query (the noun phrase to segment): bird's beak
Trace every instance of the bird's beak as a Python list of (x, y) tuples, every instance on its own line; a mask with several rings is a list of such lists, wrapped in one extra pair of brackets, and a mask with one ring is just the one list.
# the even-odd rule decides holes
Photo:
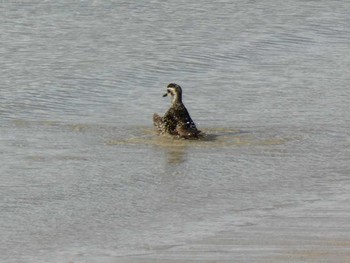
[(167, 93), (162, 96), (165, 97), (169, 94)]

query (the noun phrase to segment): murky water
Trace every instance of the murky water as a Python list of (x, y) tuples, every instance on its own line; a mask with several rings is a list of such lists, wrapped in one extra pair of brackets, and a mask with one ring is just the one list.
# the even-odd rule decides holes
[[(346, 262), (350, 259), (350, 132), (349, 90), (350, 70), (350, 4), (346, 1), (251, 1), (136, 1), (28, 1), (24, 3), (5, 1), (0, 2), (1, 61), (0, 100), (0, 167), (1, 183), (0, 256), (2, 262), (231, 262)], [(170, 81), (183, 85), (184, 101), (198, 127), (207, 134), (198, 142), (156, 136), (151, 123), (153, 112), (164, 113), (171, 102), (161, 97)]]

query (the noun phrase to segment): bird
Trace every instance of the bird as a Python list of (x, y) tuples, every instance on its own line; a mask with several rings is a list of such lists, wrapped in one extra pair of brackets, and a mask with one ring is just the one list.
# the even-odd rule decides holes
[(161, 116), (154, 112), (153, 118), (153, 122), (155, 127), (159, 134), (163, 135), (168, 134), (175, 136), (179, 138), (190, 139), (197, 139), (201, 137), (201, 131), (197, 129), (196, 125), (190, 116), (188, 111), (182, 101), (182, 89), (179, 85), (174, 83), (170, 83), (167, 87), (167, 93), (164, 94), (163, 97), (171, 96), (171, 106), (162, 118)]

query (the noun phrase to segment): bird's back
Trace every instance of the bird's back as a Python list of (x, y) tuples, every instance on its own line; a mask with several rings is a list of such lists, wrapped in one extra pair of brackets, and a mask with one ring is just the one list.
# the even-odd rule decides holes
[(188, 138), (197, 138), (200, 132), (196, 127), (196, 126), (189, 114), (185, 106), (181, 103), (182, 104), (173, 105), (172, 110), (173, 114), (176, 124), (175, 130), (177, 134), (181, 137)]

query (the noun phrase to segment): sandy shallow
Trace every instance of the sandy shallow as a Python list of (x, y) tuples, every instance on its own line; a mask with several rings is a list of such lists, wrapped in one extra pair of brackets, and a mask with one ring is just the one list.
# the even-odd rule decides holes
[[(284, 209), (278, 212), (267, 213), (257, 220), (256, 224), (237, 226), (235, 230), (223, 231), (214, 236), (209, 237), (190, 243), (170, 247), (150, 248), (149, 252), (138, 255), (122, 257), (118, 262), (136, 263), (145, 262), (164, 262), (168, 263), (193, 262), (279, 262), (329, 262), (346, 263), (350, 262), (350, 219), (350, 212), (344, 208), (348, 205), (349, 200), (336, 200), (324, 202), (317, 202), (301, 208), (295, 209), (293, 213), (284, 214)], [(322, 210), (324, 205), (333, 209)]]
[(273, 236), (256, 236), (256, 240), (242, 240), (238, 241), (234, 238), (227, 237), (225, 235), (203, 241), (203, 243), (194, 244), (189, 246), (172, 248), (158, 251), (150, 255), (142, 255), (126, 258), (122, 258), (120, 262), (136, 263), (143, 262), (165, 262), (169, 263), (192, 262), (268, 262), (333, 262), (346, 263), (350, 262), (350, 241), (342, 239), (337, 240), (325, 239), (321, 240), (315, 239), (311, 240), (307, 237), (287, 241), (278, 239)]

